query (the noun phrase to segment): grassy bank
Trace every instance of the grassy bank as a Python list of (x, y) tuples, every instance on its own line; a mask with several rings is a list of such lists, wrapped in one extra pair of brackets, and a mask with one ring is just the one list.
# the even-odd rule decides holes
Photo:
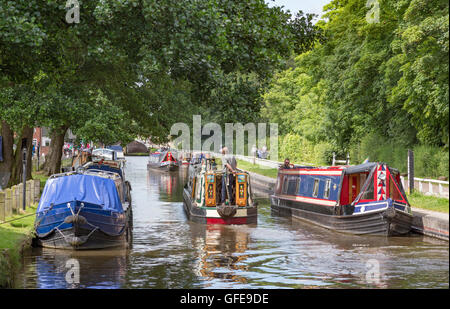
[(128, 153), (124, 156), (147, 156), (150, 154), (146, 153)]
[(418, 208), (445, 213), (449, 213), (449, 199), (436, 197), (434, 196), (429, 196), (422, 194), (418, 192), (414, 192), (413, 194), (407, 195), (407, 198), (413, 208)]
[[(0, 224), (0, 288), (15, 287), (15, 276), (21, 265), (21, 254), (23, 250), (31, 245), (34, 229), (35, 213), (37, 208), (37, 204), (27, 207), (25, 213), (17, 214), (11, 217), (5, 218), (6, 223)], [(33, 179), (40, 179), (40, 192), (41, 194), (48, 178), (49, 177), (44, 175), (42, 171), (34, 171), (32, 174)]]
[(237, 167), (240, 169), (247, 170), (247, 171), (270, 177), (275, 178), (277, 177), (278, 169), (274, 168), (261, 167), (261, 166), (257, 164), (253, 164), (249, 162), (241, 160), (237, 160)]
[[(6, 223), (0, 224), (0, 288), (9, 288), (15, 286), (15, 277), (21, 265), (21, 254), (24, 249), (30, 246), (34, 228), (35, 212), (38, 204), (28, 207), (25, 213), (6, 218)], [(7, 221), (18, 219), (10, 222)]]

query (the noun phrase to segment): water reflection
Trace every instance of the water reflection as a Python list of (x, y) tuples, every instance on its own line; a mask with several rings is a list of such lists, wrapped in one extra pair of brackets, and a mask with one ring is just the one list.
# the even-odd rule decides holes
[(227, 226), (219, 225), (208, 225), (191, 223), (192, 242), (197, 252), (198, 258), (195, 268), (196, 274), (204, 280), (209, 280), (214, 278), (225, 279), (232, 282), (247, 283), (246, 277), (239, 275), (237, 271), (245, 271), (247, 268), (245, 264), (247, 247), (249, 240), (249, 233), (245, 231), (239, 232)]
[(35, 248), (27, 258), (25, 271), (30, 274), (22, 279), (24, 286), (43, 289), (80, 288), (121, 288), (124, 283), (127, 270), (128, 253), (126, 249), (87, 251), (78, 251), (62, 250), (43, 248)]
[(150, 187), (157, 186), (159, 187), (159, 196), (160, 200), (168, 202), (182, 202), (182, 193), (185, 182), (187, 178), (188, 172), (188, 167), (181, 167), (178, 171), (166, 172), (165, 171), (149, 170), (147, 174), (147, 182)]

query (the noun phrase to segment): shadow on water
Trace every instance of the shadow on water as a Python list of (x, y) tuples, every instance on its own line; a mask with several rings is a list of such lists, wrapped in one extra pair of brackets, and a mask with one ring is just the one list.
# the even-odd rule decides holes
[[(182, 192), (187, 174), (187, 168), (182, 168), (177, 172), (166, 173), (146, 170), (146, 158), (128, 157), (126, 174), (132, 185), (133, 209), (133, 247), (128, 250), (117, 250), (80, 252), (34, 249), (25, 258), (25, 265), (21, 280), (23, 287), (30, 288), (163, 288), (347, 288), (448, 288), (448, 242), (415, 235), (407, 237), (365, 237), (340, 234), (304, 222), (271, 215), (269, 200), (259, 194), (258, 224), (252, 225), (230, 226), (197, 224), (187, 220), (182, 203)], [(67, 271), (66, 262), (71, 259), (77, 259), (80, 269), (80, 284), (67, 284)]]

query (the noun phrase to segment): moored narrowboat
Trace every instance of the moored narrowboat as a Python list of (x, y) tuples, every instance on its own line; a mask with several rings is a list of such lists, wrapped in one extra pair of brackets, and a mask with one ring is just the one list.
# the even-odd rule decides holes
[(41, 197), (36, 213), (35, 229), (37, 245), (51, 248), (79, 250), (84, 249), (100, 249), (104, 248), (130, 245), (132, 238), (132, 212), (130, 200), (129, 186), (124, 184), (121, 176), (117, 173), (99, 169), (88, 169), (53, 175), (48, 179)]
[(227, 185), (225, 203), (221, 203), (222, 199), (222, 178), (227, 176), (223, 171), (218, 171), (212, 164), (212, 159), (203, 159), (202, 164), (190, 165), (189, 171), (188, 181), (183, 190), (184, 208), (189, 220), (200, 223), (211, 224), (251, 224), (257, 222), (257, 203), (253, 199), (250, 184), (250, 177), (248, 173), (244, 171), (239, 171), (234, 175), (235, 182), (230, 186)]
[(271, 198), (271, 209), (276, 213), (307, 221), (336, 231), (354, 234), (391, 235), (402, 235), (410, 232), (413, 217), (410, 206), (400, 180), (400, 174), (398, 170), (391, 168), (386, 163), (376, 163), (372, 162), (354, 166), (311, 167), (303, 166), (295, 166), (289, 169), (279, 169), (275, 191)]
[(174, 171), (178, 170), (179, 166), (179, 162), (176, 150), (168, 149), (160, 149), (152, 153), (150, 153), (148, 162), (147, 167), (151, 169), (163, 171)]

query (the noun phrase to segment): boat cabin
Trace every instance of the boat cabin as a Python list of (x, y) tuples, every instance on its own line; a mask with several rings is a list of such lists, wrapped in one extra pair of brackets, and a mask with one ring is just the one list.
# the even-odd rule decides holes
[[(226, 175), (223, 171), (215, 169), (211, 159), (204, 159), (202, 164), (194, 165), (190, 165), (188, 184), (187, 182), (187, 187), (193, 201), (198, 207), (217, 207), (222, 199), (222, 178)], [(241, 171), (235, 174), (235, 180), (232, 186), (232, 192), (226, 193), (231, 195), (232, 204), (241, 207), (251, 206), (253, 202), (251, 199), (251, 192), (249, 184), (249, 176), (247, 172)], [(225, 199), (230, 200), (227, 196)]]
[(291, 169), (279, 169), (275, 194), (280, 197), (310, 206), (312, 210), (326, 214), (344, 215), (356, 213), (362, 210), (367, 210), (367, 206), (376, 202), (391, 200), (397, 207), (405, 209), (409, 204), (401, 184), (399, 171), (389, 167), (384, 163), (367, 163), (355, 166), (308, 167), (296, 166)]

